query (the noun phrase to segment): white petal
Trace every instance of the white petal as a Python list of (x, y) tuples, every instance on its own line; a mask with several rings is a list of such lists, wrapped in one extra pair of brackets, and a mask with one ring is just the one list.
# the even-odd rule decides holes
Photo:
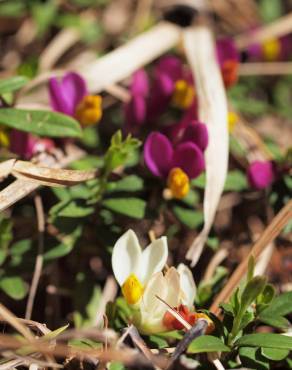
[(131, 273), (135, 273), (139, 268), (140, 263), (142, 254), (141, 248), (137, 237), (134, 231), (130, 229), (119, 238), (115, 244), (113, 249), (112, 258), (112, 265), (114, 276), (121, 286)]
[(153, 274), (161, 271), (165, 265), (167, 260), (168, 254), (168, 249), (167, 240), (166, 236), (156, 240), (149, 245), (142, 253), (142, 258), (141, 262), (140, 271), (138, 272), (138, 276), (142, 283), (146, 283), (150, 279)]
[(179, 298), (180, 286), (180, 276), (177, 270), (173, 267), (171, 267), (167, 272), (165, 276), (166, 282), (167, 280), (168, 289), (167, 296), (165, 300), (170, 306), (174, 307), (178, 307), (180, 296)]
[(166, 306), (156, 297), (158, 296), (164, 300), (166, 299), (168, 291), (167, 281), (161, 272), (157, 272), (159, 273), (154, 274), (147, 284), (143, 295), (140, 307), (143, 322), (143, 316), (149, 316), (153, 317), (162, 316), (166, 310)]
[(196, 284), (195, 284), (191, 270), (185, 265), (184, 264), (180, 264), (177, 269), (179, 273), (180, 277), (180, 288), (183, 293), (184, 298), (183, 300), (183, 304), (186, 304), (190, 309), (193, 305), (193, 304), (196, 294)]

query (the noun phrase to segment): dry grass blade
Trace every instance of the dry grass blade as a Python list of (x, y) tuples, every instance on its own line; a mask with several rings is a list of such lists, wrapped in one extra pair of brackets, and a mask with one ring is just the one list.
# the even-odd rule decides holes
[(209, 232), (211, 228), (224, 186), (226, 176), (228, 167), (228, 151), (227, 104), (224, 86), (218, 64), (216, 58), (213, 38), (210, 30), (207, 27), (189, 28), (184, 33), (184, 43), (187, 57), (195, 78), (199, 107), (199, 120), (206, 123), (209, 135), (209, 142), (205, 157), (206, 161), (206, 185), (204, 199), (204, 227), (200, 234), (192, 244), (185, 257), (190, 260), (193, 267), (200, 257)]
[(249, 259), (252, 255), (256, 260), (265, 249), (280, 233), (283, 228), (292, 217), (292, 200), (290, 200), (275, 217), (270, 224), (265, 230), (253, 247), (250, 252), (246, 257), (240, 264), (233, 273), (230, 278), (228, 282), (221, 291), (216, 298), (210, 309), (210, 311), (216, 315), (218, 315), (220, 310), (218, 305), (221, 303), (227, 302), (234, 290), (238, 285), (241, 280), (246, 273)]
[[(6, 209), (35, 190), (40, 186), (37, 182), (28, 181), (19, 179), (15, 181), (0, 192), (0, 212)], [(65, 155), (57, 159), (52, 160), (49, 156), (43, 159), (43, 164), (47, 164), (48, 162), (52, 162), (52, 167), (60, 168), (65, 167), (70, 163), (81, 158), (85, 155), (85, 152), (75, 146), (68, 146)]]
[(88, 82), (90, 92), (98, 92), (104, 89), (108, 86), (116, 83), (130, 76), (133, 72), (152, 61), (156, 58), (163, 54), (177, 44), (181, 33), (179, 28), (169, 23), (161, 23), (148, 31), (138, 36), (131, 41), (92, 63), (83, 67), (79, 71)]
[(66, 50), (73, 46), (80, 38), (80, 32), (76, 31), (78, 29), (66, 28), (59, 32), (58, 34), (49, 44), (44, 50), (41, 55), (39, 61), (39, 67), (40, 71), (46, 71), (51, 69)]
[(7, 177), (10, 173), (11, 173), (16, 161), (16, 159), (10, 159), (0, 163), (0, 179)]

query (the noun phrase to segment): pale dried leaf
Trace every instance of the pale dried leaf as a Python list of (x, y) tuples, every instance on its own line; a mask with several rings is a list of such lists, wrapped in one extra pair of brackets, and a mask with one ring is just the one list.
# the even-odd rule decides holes
[(96, 170), (86, 171), (71, 170), (65, 169), (60, 169), (45, 167), (39, 165), (35, 165), (30, 162), (22, 161), (16, 161), (13, 168), (12, 173), (16, 178), (27, 179), (25, 180), (35, 181), (39, 183), (44, 183), (50, 186), (69, 186), (77, 184), (81, 182), (87, 181), (96, 177)]
[(13, 168), (16, 161), (16, 159), (10, 159), (0, 163), (0, 179), (3, 178), (7, 177), (11, 172)]
[(227, 111), (227, 103), (225, 91), (219, 67), (216, 58), (214, 43), (211, 31), (207, 28), (202, 26), (200, 27), (187, 29), (183, 34), (184, 42), (187, 58), (191, 67), (195, 79), (199, 105), (199, 120), (207, 124), (209, 136), (209, 144), (205, 154), (206, 166), (206, 185), (204, 199), (204, 225), (203, 229), (197, 238), (192, 244), (186, 256), (191, 262), (192, 267), (196, 264), (200, 256), (212, 225), (224, 186), (228, 167), (228, 150), (229, 146), (228, 142)]

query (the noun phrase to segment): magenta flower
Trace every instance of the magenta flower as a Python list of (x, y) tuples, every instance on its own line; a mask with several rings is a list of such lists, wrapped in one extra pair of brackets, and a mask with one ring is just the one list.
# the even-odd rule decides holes
[(89, 95), (87, 89), (85, 80), (78, 74), (73, 72), (69, 72), (59, 81), (55, 78), (51, 78), (49, 81), (49, 95), (52, 108), (56, 111), (76, 118), (83, 126), (95, 124), (102, 118), (102, 110), (101, 106), (102, 100), (101, 96)]
[(217, 40), (216, 45), (218, 62), (220, 66), (224, 83), (227, 88), (233, 86), (237, 82), (238, 74), (239, 58), (239, 54), (236, 48), (235, 44), (233, 40), (229, 38), (225, 38)]
[(51, 150), (55, 146), (53, 140), (46, 138), (40, 138), (36, 137), (29, 133), (13, 129), (10, 134), (10, 151), (25, 159), (31, 159), (35, 154)]
[(249, 166), (247, 171), (247, 175), (250, 185), (251, 186), (256, 189), (259, 190), (263, 189), (269, 186), (274, 181), (275, 177), (275, 172), (273, 163), (270, 161), (253, 161)]
[(49, 93), (51, 105), (54, 110), (61, 113), (74, 117), (78, 105), (82, 100), (88, 93), (85, 81), (79, 74), (73, 72), (69, 72), (59, 81), (54, 77), (49, 79)]
[(142, 125), (145, 121), (147, 112), (147, 98), (149, 91), (149, 84), (148, 77), (144, 69), (136, 71), (133, 75), (130, 87), (131, 99), (125, 106), (126, 131), (136, 133), (138, 127)]
[(292, 50), (292, 39), (291, 35), (286, 35), (279, 38), (275, 38), (267, 40), (261, 43), (254, 43), (249, 46), (247, 50), (247, 54), (248, 58), (252, 61), (262, 61), (260, 60), (269, 61), (280, 61), (287, 60), (291, 56)]
[(204, 157), (200, 148), (192, 142), (188, 141), (183, 142), (174, 147), (166, 136), (158, 132), (153, 132), (148, 137), (144, 146), (144, 159), (147, 166), (153, 175), (166, 178), (172, 168), (181, 168), (187, 175), (191, 179), (195, 178), (201, 174), (205, 167)]

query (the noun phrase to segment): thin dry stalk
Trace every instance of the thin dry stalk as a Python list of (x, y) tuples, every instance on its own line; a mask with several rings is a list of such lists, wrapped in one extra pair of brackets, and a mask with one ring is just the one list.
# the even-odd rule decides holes
[(240, 72), (238, 72), (240, 76), (251, 76), (256, 75), (254, 76), (265, 75), (287, 75), (292, 74), (292, 62), (260, 62), (256, 63), (246, 63), (240, 64), (239, 71)]
[(168, 312), (173, 316), (188, 330), (190, 330), (192, 327), (178, 312), (165, 301), (160, 297), (157, 295), (156, 294), (156, 298), (163, 303), (166, 307)]
[(265, 230), (259, 239), (255, 244), (248, 255), (246, 257), (239, 265), (233, 273), (230, 278), (228, 282), (217, 296), (210, 309), (210, 311), (216, 315), (218, 315), (220, 311), (219, 304), (223, 303), (228, 301), (231, 295), (240, 282), (244, 275), (246, 274), (248, 265), (249, 258), (252, 256), (257, 260), (257, 259), (265, 249), (280, 233), (283, 228), (292, 217), (292, 200), (290, 200), (281, 210), (274, 218), (267, 228)]
[(38, 253), (36, 259), (34, 271), (30, 289), (27, 303), (25, 315), (25, 319), (29, 320), (31, 319), (34, 302), (38, 286), (42, 272), (43, 264), (44, 240), (45, 222), (45, 218), (42, 200), (40, 195), (36, 195), (34, 199), (37, 219), (38, 231)]
[(210, 231), (223, 190), (228, 168), (228, 155), (229, 153), (227, 119), (227, 103), (225, 91), (220, 70), (216, 58), (213, 36), (208, 27), (201, 26), (188, 29), (183, 33), (186, 55), (192, 70), (196, 83), (196, 89), (198, 97), (199, 113), (199, 119), (207, 125), (209, 137), (209, 143), (205, 154), (206, 166), (206, 186), (204, 196), (204, 226), (201, 232), (191, 245), (186, 255), (187, 259), (191, 260), (191, 266), (195, 265), (199, 259), (203, 250), (204, 245)]

